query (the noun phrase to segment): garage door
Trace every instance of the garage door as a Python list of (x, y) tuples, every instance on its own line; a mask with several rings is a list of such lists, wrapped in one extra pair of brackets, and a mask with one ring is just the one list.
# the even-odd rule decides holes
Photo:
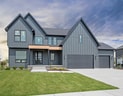
[(71, 68), (93, 68), (94, 67), (94, 63), (93, 59), (94, 61), (93, 55), (68, 55), (67, 58), (67, 62), (68, 66), (66, 67)]
[(99, 67), (102, 68), (110, 68), (110, 56), (102, 55), (100, 55), (99, 58)]

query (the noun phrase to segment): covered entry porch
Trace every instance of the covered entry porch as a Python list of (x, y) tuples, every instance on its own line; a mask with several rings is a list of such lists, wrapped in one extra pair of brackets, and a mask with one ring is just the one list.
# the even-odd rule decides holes
[(30, 53), (29, 57), (29, 61), (30, 61), (29, 65), (62, 65), (62, 48), (60, 47), (56, 47), (44, 46), (40, 46), (30, 45), (29, 48), (29, 53)]

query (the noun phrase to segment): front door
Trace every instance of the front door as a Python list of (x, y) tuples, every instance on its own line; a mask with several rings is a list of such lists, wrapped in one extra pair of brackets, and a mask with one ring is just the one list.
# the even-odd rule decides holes
[(43, 59), (42, 52), (43, 51), (35, 51), (34, 54), (34, 64), (38, 65), (39, 64), (43, 64), (43, 60), (42, 57)]

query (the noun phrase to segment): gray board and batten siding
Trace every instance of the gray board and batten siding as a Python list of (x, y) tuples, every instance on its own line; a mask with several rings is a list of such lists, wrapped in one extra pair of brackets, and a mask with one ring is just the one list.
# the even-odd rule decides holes
[[(26, 67), (29, 65), (33, 65), (34, 63), (37, 64), (34, 61), (36, 51), (42, 54), (42, 65), (52, 64), (57, 65), (62, 65), (68, 68), (106, 68), (113, 67), (113, 65), (114, 49), (106, 44), (98, 42), (92, 33), (82, 19), (82, 18), (74, 24), (72, 28), (70, 29), (65, 29), (49, 28), (45, 28), (41, 27), (38, 23), (33, 17), (29, 12), (24, 18), (19, 14), (6, 28), (5, 30), (7, 31), (7, 42), (9, 49), (9, 63), (10, 67), (14, 67), (14, 66), (18, 67), (21, 66)], [(26, 33), (26, 41), (22, 42), (15, 42), (14, 38), (14, 34), (15, 30), (24, 30)], [(26, 55), (27, 59), (25, 63), (19, 63), (15, 62), (16, 56), (16, 51), (26, 51)], [(29, 45), (44, 46), (61, 47), (62, 47), (62, 50), (56, 51), (55, 49), (54, 51), (46, 49), (29, 49)], [(36, 36), (38, 36), (42, 37), (43, 41), (43, 44), (39, 45), (37, 45), (35, 44), (35, 40)], [(48, 37), (51, 37), (53, 41), (54, 36), (55, 37), (57, 41), (57, 43), (55, 46), (53, 45), (49, 45), (48, 42)], [(50, 53), (54, 53), (54, 61), (50, 60), (51, 56)]]
[[(80, 59), (86, 59), (84, 60), (88, 63), (88, 60), (91, 60), (92, 61), (90, 65), (89, 64), (85, 65), (83, 65), (84, 66), (88, 68), (91, 66), (92, 67), (96, 68), (98, 65), (98, 59), (95, 58), (98, 57), (98, 45), (96, 41), (95, 43), (95, 40), (91, 34), (89, 33), (91, 32), (87, 32), (90, 30), (87, 30), (83, 23), (80, 21), (81, 22), (77, 22), (77, 24), (73, 26), (72, 30), (71, 31), (73, 32), (69, 33), (71, 32), (68, 33), (69, 37), (67, 37), (67, 38), (63, 45), (63, 63), (65, 67), (68, 67), (68, 63), (69, 63), (71, 57), (71, 61), (73, 59), (72, 56), (77, 56), (74, 58), (81, 56), (82, 58)], [(74, 60), (77, 61), (73, 63), (75, 64), (72, 64), (71, 68), (78, 68), (81, 66), (82, 69), (82, 66), (82, 64), (87, 64), (85, 63), (80, 62), (82, 61), (80, 60), (78, 61)], [(79, 40), (79, 36), (81, 35), (82, 37), (82, 41), (80, 44)], [(85, 58), (83, 55), (87, 56), (89, 58)], [(78, 67), (76, 65), (77, 62)], [(93, 59), (93, 60), (90, 59), (94, 58)]]

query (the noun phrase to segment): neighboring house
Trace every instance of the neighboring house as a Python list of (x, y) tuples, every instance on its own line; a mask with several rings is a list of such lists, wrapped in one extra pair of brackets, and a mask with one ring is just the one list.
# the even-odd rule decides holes
[(42, 28), (33, 17), (29, 12), (25, 17), (23, 17), (19, 14), (5, 29), (7, 32), (7, 40), (9, 51), (9, 65), (10, 67), (17, 66), (17, 67), (21, 66), (28, 67), (28, 65), (51, 65), (49, 64), (56, 65), (63, 65), (64, 67), (71, 68), (108, 68), (113, 67), (113, 48), (103, 43), (99, 44), (99, 43), (94, 36), (82, 19), (81, 19), (75, 23), (71, 29), (67, 29), (47, 28)]
[(123, 45), (119, 47), (116, 49), (116, 64), (123, 64)]

